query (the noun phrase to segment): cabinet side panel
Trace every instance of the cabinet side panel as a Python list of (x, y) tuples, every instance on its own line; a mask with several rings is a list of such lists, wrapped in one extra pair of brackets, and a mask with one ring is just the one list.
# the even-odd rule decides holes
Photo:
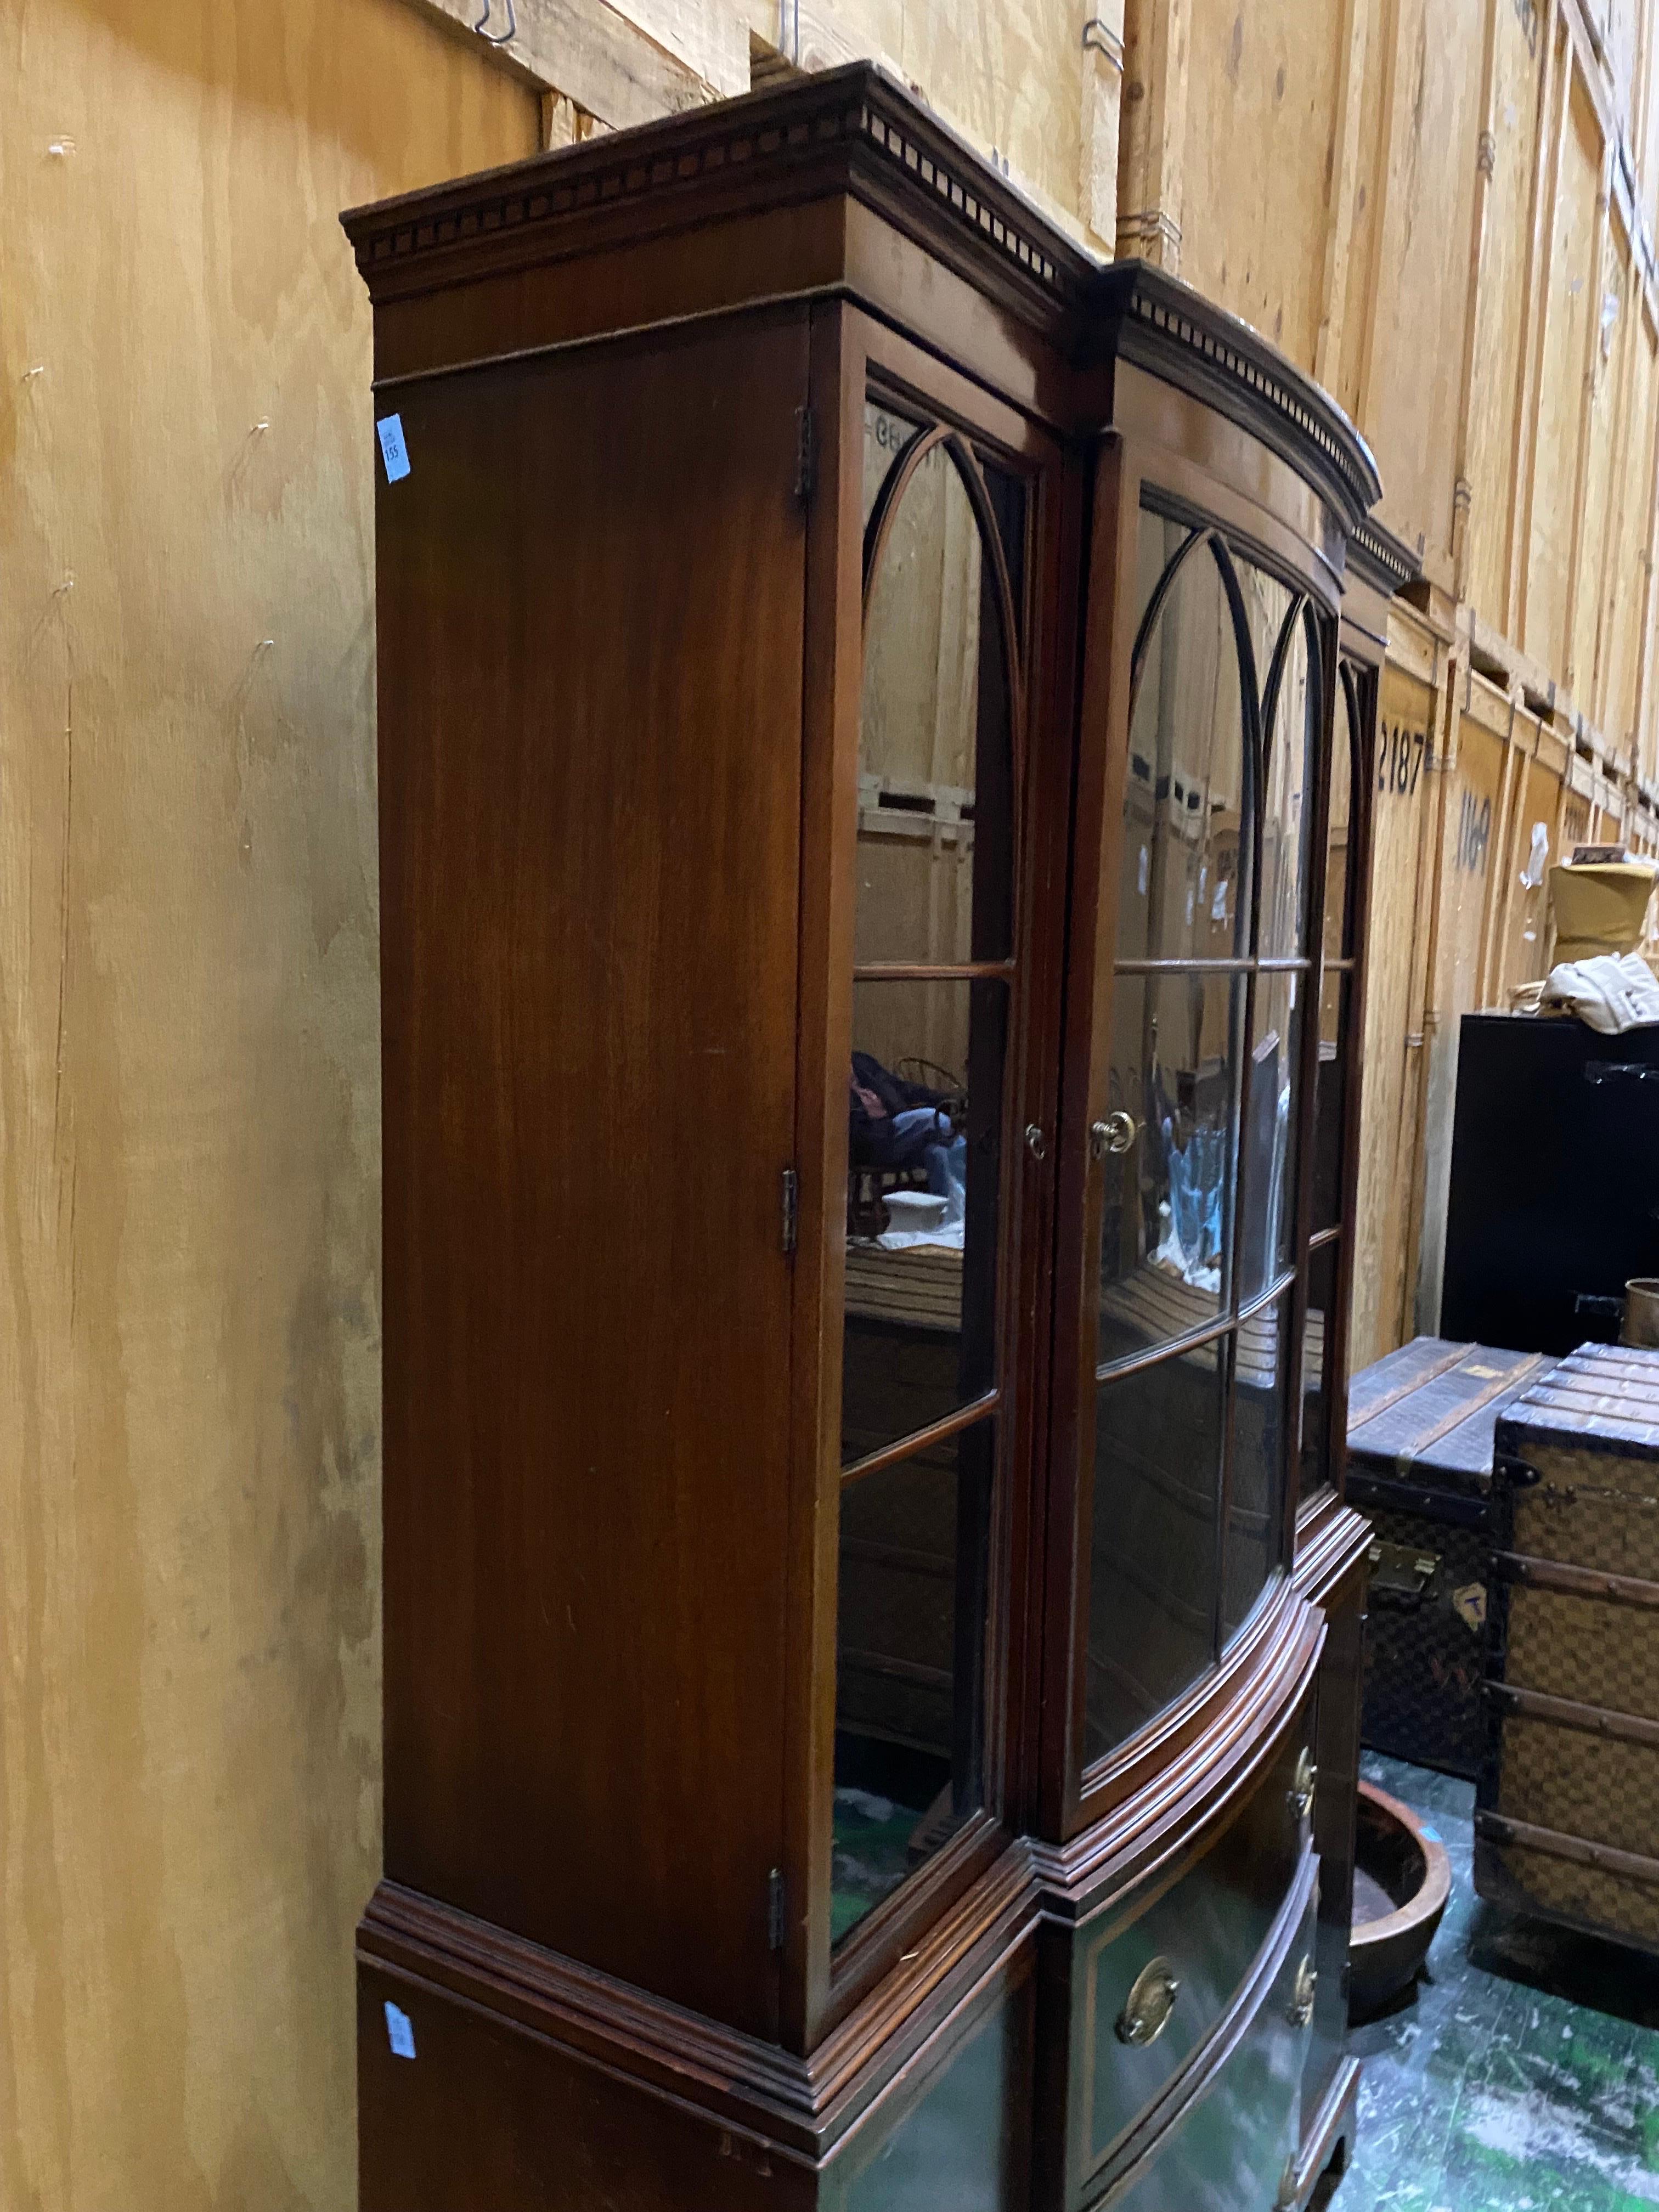
[(380, 489), (379, 563), (386, 1212), (386, 1866), (396, 1879), (678, 2002), (763, 2034), (775, 2023), (768, 1875), (781, 1861), (782, 1614), (791, 1294), (781, 1203), (793, 1128), (804, 526), (794, 489), (807, 334), (801, 318), (521, 362), (398, 387), (410, 474)]

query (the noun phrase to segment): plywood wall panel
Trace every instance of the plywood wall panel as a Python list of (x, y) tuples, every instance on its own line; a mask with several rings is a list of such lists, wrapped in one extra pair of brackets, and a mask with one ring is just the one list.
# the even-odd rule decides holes
[(1597, 643), (1610, 551), (1615, 440), (1621, 432), (1632, 332), (1632, 274), (1627, 249), (1621, 253), (1613, 223), (1601, 224), (1601, 248), (1590, 298), (1590, 379), (1585, 400), (1589, 412), (1576, 585), (1571, 593), (1572, 636), (1563, 676), (1581, 708), (1601, 722), (1602, 711), (1596, 677)]
[(1616, 744), (1626, 747), (1634, 733), (1653, 481), (1656, 412), (1659, 409), (1659, 369), (1653, 325), (1638, 306), (1630, 313), (1626, 341), (1631, 351), (1631, 379), (1625, 438), (1618, 465), (1618, 507), (1609, 569), (1604, 584), (1601, 643), (1601, 725)]
[(1082, 18), (1066, 0), (950, 0), (950, 4), (916, 6), (912, 0), (790, 0), (781, 23), (765, 31), (805, 66), (820, 69), (860, 55), (881, 58), (921, 90), (929, 103), (983, 151), (1007, 163), (1012, 173), (1072, 228), (1079, 229), (1084, 100)]
[(1382, 185), (1384, 197), (1375, 289), (1375, 328), (1360, 397), (1361, 423), (1376, 453), (1384, 483), (1382, 517), (1414, 545), (1421, 538), (1426, 568), (1441, 580), (1449, 580), (1472, 218), (1485, 15), (1484, 0), (1398, 0), (1395, 15), (1396, 81)]
[[(1190, 70), (1188, 89), (1181, 274), (1262, 332), (1310, 374), (1322, 308), (1324, 236), (1334, 194), (1339, 89), (1346, 38), (1340, 6), (1310, 10), (1301, 0), (1192, 0)], [(1240, 161), (1243, 147), (1261, 148), (1267, 158)]]
[(1542, 307), (1544, 319), (1522, 641), (1524, 650), (1545, 666), (1565, 672), (1569, 650), (1567, 620), (1581, 427), (1586, 403), (1587, 323), (1596, 315), (1596, 207), (1601, 156), (1599, 130), (1589, 93), (1575, 71), (1560, 150), (1553, 228)]
[(1471, 490), (1467, 594), (1483, 618), (1502, 629), (1506, 616), (1510, 536), (1516, 502), (1516, 439), (1533, 215), (1532, 198), (1545, 70), (1544, 46), (1534, 14), (1529, 24), (1504, 0), (1495, 12), (1492, 167), (1482, 252), (1468, 437), (1468, 479)]
[(1391, 665), (1383, 671), (1379, 712), (1378, 752), (1374, 803), (1366, 998), (1363, 1015), (1363, 1107), (1350, 1353), (1356, 1371), (1401, 1342), (1410, 1218), (1400, 1194), (1412, 1187), (1422, 1042), (1416, 975), (1419, 922), (1419, 878), (1437, 781), (1428, 764), (1437, 696), (1430, 688)]
[(1356, 168), (1346, 238), (1341, 240), (1334, 277), (1340, 294), (1340, 334), (1332, 372), (1334, 395), (1352, 417), (1358, 421), (1370, 342), (1375, 332), (1375, 297), (1380, 228), (1378, 218), (1384, 207), (1385, 125), (1389, 79), (1395, 61), (1391, 11), (1383, 0), (1356, 0), (1359, 18), (1357, 54), (1358, 112), (1354, 155)]
[(0, 1689), (0, 2199), (7, 2212), (347, 2212), (355, 2203), (351, 1930), (378, 1869), (379, 1129), (369, 309), (335, 216), (342, 205), (532, 150), (538, 110), (531, 93), (396, 0), (63, 0), (9, 9), (0, 22), (0, 179), (7, 237), (0, 368), (0, 1504), (7, 1658)]

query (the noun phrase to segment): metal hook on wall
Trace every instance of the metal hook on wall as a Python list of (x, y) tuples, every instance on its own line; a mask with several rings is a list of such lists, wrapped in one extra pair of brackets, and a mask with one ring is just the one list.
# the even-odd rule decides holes
[(487, 27), (493, 12), (494, 0), (484, 0), (483, 12), (473, 26), (474, 31), (489, 43), (503, 46), (513, 41), (517, 34), (514, 0), (506, 0), (508, 27), (502, 33), (492, 33)]

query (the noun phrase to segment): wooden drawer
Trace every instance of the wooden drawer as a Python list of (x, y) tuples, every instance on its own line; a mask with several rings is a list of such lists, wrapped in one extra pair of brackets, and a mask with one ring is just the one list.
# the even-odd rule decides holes
[[(1310, 1713), (1305, 1707), (1288, 1729), (1273, 1760), (1243, 1805), (1212, 1839), (1127, 1899), (1119, 1899), (1078, 1928), (1073, 1976), (1073, 2083), (1069, 2200), (1080, 2203), (1127, 2132), (1231, 2008), (1281, 1924), (1288, 1900), (1307, 1869), (1310, 1829), (1297, 1795), (1298, 1771), (1310, 1743)], [(1178, 1990), (1162, 2029), (1142, 2042), (1149, 1997), (1155, 2004), (1157, 1983), (1172, 1976)]]
[(1281, 2203), (1294, 2172), (1300, 2125), (1301, 2084), (1310, 2032), (1309, 1973), (1316, 1936), (1317, 1860), (1310, 1851), (1254, 1982), (1251, 1994), (1198, 2063), (1191, 2087), (1174, 2085), (1170, 2123), (1090, 2205), (1102, 2212), (1267, 2212)]

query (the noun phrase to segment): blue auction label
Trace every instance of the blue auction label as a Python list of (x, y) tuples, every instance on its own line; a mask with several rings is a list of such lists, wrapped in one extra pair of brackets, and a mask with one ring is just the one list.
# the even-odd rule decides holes
[(388, 483), (394, 483), (407, 477), (411, 471), (400, 416), (395, 413), (377, 420), (376, 427)]

